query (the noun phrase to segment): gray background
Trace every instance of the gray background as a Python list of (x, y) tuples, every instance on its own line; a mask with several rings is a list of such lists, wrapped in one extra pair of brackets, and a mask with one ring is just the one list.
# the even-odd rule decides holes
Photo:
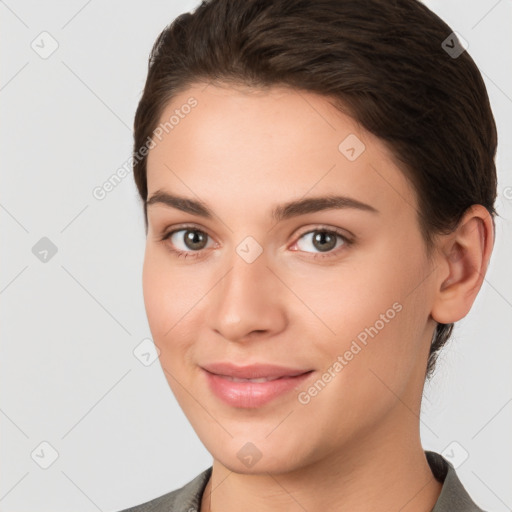
[[(169, 389), (157, 359), (151, 363), (151, 336), (144, 311), (141, 276), (145, 239), (141, 205), (130, 174), (101, 201), (91, 194), (124, 164), (131, 153), (133, 116), (144, 84), (149, 50), (159, 32), (178, 14), (196, 6), (198, 1), (86, 1), (48, 2), (0, 0), (2, 65), (0, 78), (2, 174), (0, 201), (1, 241), (0, 291), (2, 332), (0, 382), (1, 458), (0, 511), (116, 511), (151, 499), (183, 485), (211, 464), (211, 457), (196, 436)], [(433, 1), (425, 2), (469, 43), (468, 50), (484, 75), (497, 123), (500, 141), (498, 156), (499, 182), (497, 240), (487, 278), (470, 314), (457, 325), (454, 338), (441, 357), (436, 377), (426, 390), (421, 420), (423, 446), (451, 457), (466, 488), (480, 505), (495, 512), (512, 509), (512, 374), (512, 275), (509, 264), (512, 253), (512, 159), (511, 148), (512, 110), (512, 1)], [(58, 251), (53, 256), (48, 242), (48, 238)], [(50, 56), (45, 55), (56, 43), (58, 47)]]

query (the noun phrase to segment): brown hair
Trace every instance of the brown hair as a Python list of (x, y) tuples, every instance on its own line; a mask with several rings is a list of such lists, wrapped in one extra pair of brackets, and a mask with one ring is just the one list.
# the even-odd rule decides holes
[[(157, 126), (164, 108), (175, 95), (200, 82), (240, 84), (258, 88), (285, 86), (321, 94), (387, 144), (417, 194), (419, 209), (418, 218), (429, 255), (435, 234), (449, 232), (456, 227), (467, 208), (474, 204), (482, 204), (494, 219), (497, 182), (495, 163), (497, 132), (485, 85), (476, 65), (448, 25), (418, 0), (205, 0), (193, 12), (180, 15), (160, 33), (152, 49), (149, 59), (147, 80), (134, 119), (134, 178), (144, 205), (145, 224), (147, 229), (147, 193), (146, 158), (140, 151)], [(452, 334), (453, 324), (437, 324), (432, 341), (426, 372), (428, 379), (433, 372), (438, 352)]]

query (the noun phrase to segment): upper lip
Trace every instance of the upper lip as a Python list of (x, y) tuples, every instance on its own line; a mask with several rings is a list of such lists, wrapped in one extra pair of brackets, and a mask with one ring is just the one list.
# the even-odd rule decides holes
[(266, 378), (287, 377), (300, 375), (313, 370), (307, 369), (293, 368), (269, 364), (254, 364), (243, 366), (237, 366), (228, 362), (218, 362), (216, 363), (202, 365), (202, 368), (211, 373), (238, 378), (254, 379), (261, 378)]

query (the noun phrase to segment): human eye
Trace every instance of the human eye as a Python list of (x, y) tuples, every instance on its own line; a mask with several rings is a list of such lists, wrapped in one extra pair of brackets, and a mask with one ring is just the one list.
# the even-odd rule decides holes
[(165, 242), (169, 250), (179, 258), (190, 258), (194, 259), (204, 256), (206, 242), (209, 236), (206, 232), (194, 226), (180, 226), (179, 229), (174, 229), (167, 232), (160, 238), (160, 242)]
[[(320, 226), (301, 234), (298, 239), (290, 249), (295, 251), (297, 246), (299, 251), (308, 252), (312, 248), (320, 251), (320, 253), (313, 255), (313, 259), (320, 259), (334, 257), (340, 252), (352, 245), (355, 242), (340, 230), (335, 228)], [(192, 225), (186, 225), (168, 231), (158, 239), (165, 243), (169, 251), (173, 253), (179, 258), (190, 258), (194, 259), (204, 257), (206, 252), (209, 235), (204, 231)]]
[(302, 239), (306, 242), (298, 249), (306, 252), (311, 248), (319, 250), (321, 252), (314, 255), (312, 259), (321, 259), (334, 257), (354, 243), (354, 241), (338, 229), (321, 226), (302, 234), (292, 247), (292, 249), (300, 245), (299, 243)]

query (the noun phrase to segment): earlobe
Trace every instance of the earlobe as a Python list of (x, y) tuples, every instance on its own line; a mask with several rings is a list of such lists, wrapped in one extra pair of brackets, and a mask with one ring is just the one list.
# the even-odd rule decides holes
[(434, 320), (440, 323), (453, 323), (465, 317), (469, 311), (482, 285), (490, 258), (494, 242), (494, 231), (492, 218), (487, 209), (480, 205), (474, 205), (467, 210), (456, 229), (451, 234), (442, 236), (438, 259), (438, 282), (431, 314)]

